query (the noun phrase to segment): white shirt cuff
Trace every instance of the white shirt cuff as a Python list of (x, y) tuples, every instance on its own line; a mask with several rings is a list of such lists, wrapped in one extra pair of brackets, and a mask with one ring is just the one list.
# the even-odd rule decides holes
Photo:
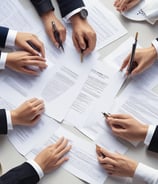
[(158, 41), (156, 39), (152, 41), (152, 45), (155, 47), (157, 54), (158, 57)]
[(38, 175), (40, 179), (44, 176), (44, 173), (40, 166), (33, 160), (28, 160), (27, 163), (28, 163), (34, 168)]
[(145, 144), (148, 146), (150, 143), (153, 136), (154, 132), (156, 128), (156, 126), (152, 125), (150, 125), (148, 129), (146, 137), (144, 141), (144, 145)]
[(143, 181), (148, 184), (157, 184), (158, 182), (158, 170), (152, 168), (141, 163), (139, 163), (135, 171), (133, 179), (134, 179), (138, 180)]
[(0, 61), (0, 69), (5, 69), (5, 67), (7, 56), (8, 53), (1, 52)]
[(15, 46), (15, 41), (17, 33), (17, 31), (13, 30), (9, 30), (8, 33), (6, 40), (5, 47), (11, 47)]
[(83, 9), (87, 9), (85, 7), (82, 7), (78, 8), (74, 10), (65, 16), (63, 19), (66, 23), (70, 23), (70, 20), (69, 19), (74, 15), (78, 13)]
[(11, 115), (10, 111), (6, 110), (6, 114), (7, 120), (8, 130), (12, 130), (13, 128), (11, 117)]

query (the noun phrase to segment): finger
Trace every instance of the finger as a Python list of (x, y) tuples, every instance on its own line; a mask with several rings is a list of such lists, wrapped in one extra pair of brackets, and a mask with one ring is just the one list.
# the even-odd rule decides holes
[(35, 118), (31, 120), (31, 125), (34, 125), (40, 120), (41, 116), (42, 115), (37, 115), (39, 116), (33, 117)]
[(127, 6), (126, 11), (130, 9), (138, 4), (140, 0), (135, 1), (137, 0), (133, 1), (131, 1)]
[(34, 37), (35, 38), (30, 41), (35, 45), (35, 46), (37, 49), (37, 51), (39, 51), (44, 59), (45, 57), (45, 51), (44, 44), (38, 39)]
[(62, 42), (63, 43), (66, 39), (66, 29), (62, 29), (60, 32), (60, 38)]
[[(104, 158), (98, 157), (99, 163), (103, 165), (107, 165), (105, 164), (110, 165), (116, 166), (114, 165), (116, 165), (116, 161), (115, 160), (114, 161), (115, 157), (112, 158), (108, 157)], [(111, 155), (112, 155), (112, 154), (111, 153)]]
[(37, 106), (41, 105), (44, 106), (44, 101), (42, 100), (40, 100), (36, 98), (35, 98), (32, 100), (31, 101), (32, 106), (36, 107)]
[(130, 53), (125, 59), (122, 64), (120, 70), (121, 71), (128, 65), (130, 57)]
[(84, 42), (88, 42), (84, 44), (86, 44), (86, 48), (83, 53), (84, 55), (88, 55), (91, 51), (92, 53), (92, 49), (93, 51), (96, 45), (96, 38), (95, 34), (90, 34), (89, 32), (88, 36), (90, 37), (83, 39), (87, 41)]
[(59, 159), (65, 155), (65, 154), (69, 152), (72, 146), (70, 145), (67, 146), (66, 144), (66, 147), (65, 147), (61, 150), (60, 151), (57, 155), (57, 159)]
[(64, 138), (65, 139), (61, 142), (60, 146), (59, 144), (57, 148), (56, 147), (56, 152), (59, 153), (67, 146), (68, 142), (68, 140)]
[(75, 46), (76, 50), (80, 53), (81, 53), (81, 50), (77, 40), (75, 36), (72, 37), (72, 38), (74, 46)]
[(52, 144), (53, 149), (55, 147), (56, 148), (63, 142), (65, 138), (64, 137), (60, 137), (62, 138), (59, 138), (57, 142), (53, 145)]
[(113, 118), (121, 119), (125, 119), (129, 118), (129, 115), (127, 114), (111, 114), (108, 118), (108, 119), (112, 118), (115, 119)]
[(18, 72), (30, 75), (34, 75), (35, 76), (39, 75), (38, 71), (32, 70), (29, 69), (25, 67), (21, 67), (18, 71), (17, 69)]
[(51, 164), (53, 165), (49, 166), (53, 168), (55, 167), (56, 169), (61, 166), (64, 162), (68, 161), (70, 159), (67, 157), (62, 157), (61, 159), (56, 162), (55, 166), (54, 167), (54, 163)]
[(45, 62), (34, 60), (26, 60), (28, 61), (24, 61), (23, 64), (26, 68), (28, 66), (27, 70), (28, 69), (32, 71), (34, 71), (34, 69), (29, 68), (30, 65), (39, 67), (43, 69), (44, 69), (48, 66), (47, 65)]

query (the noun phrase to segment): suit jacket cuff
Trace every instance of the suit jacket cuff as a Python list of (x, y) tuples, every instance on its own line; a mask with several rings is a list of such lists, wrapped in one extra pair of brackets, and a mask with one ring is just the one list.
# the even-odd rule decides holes
[(85, 6), (82, 0), (75, 1), (73, 0), (69, 0), (65, 1), (61, 0), (57, 0), (60, 10), (62, 17), (64, 17), (74, 10)]
[(153, 135), (151, 141), (149, 145), (148, 150), (155, 152), (158, 152), (158, 126), (157, 126)]
[(50, 11), (54, 11), (54, 8), (50, 0), (31, 0), (32, 3), (40, 16), (41, 16), (46, 13)]
[(7, 119), (5, 109), (0, 109), (0, 134), (7, 134), (8, 131), (7, 126)]
[(5, 27), (0, 26), (0, 47), (3, 47), (4, 49), (6, 41), (9, 29)]

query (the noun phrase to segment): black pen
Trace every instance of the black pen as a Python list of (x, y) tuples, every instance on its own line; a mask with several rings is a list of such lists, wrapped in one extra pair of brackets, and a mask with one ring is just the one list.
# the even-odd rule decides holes
[(27, 40), (26, 42), (35, 50), (40, 53), (40, 49), (35, 46), (31, 41), (32, 40)]
[(138, 32), (136, 32), (135, 39), (135, 41), (132, 46), (132, 51), (129, 64), (129, 67), (127, 68), (128, 74), (131, 74), (132, 70), (137, 66), (137, 64), (134, 60), (135, 53), (137, 44)]
[(54, 22), (52, 20), (52, 26), (53, 32), (55, 39), (58, 43), (59, 45), (59, 49), (60, 47), (63, 51), (64, 53), (64, 48), (61, 40), (60, 37), (59, 31), (58, 31)]
[(110, 113), (108, 113), (102, 112), (103, 116), (106, 118), (108, 118), (110, 115)]

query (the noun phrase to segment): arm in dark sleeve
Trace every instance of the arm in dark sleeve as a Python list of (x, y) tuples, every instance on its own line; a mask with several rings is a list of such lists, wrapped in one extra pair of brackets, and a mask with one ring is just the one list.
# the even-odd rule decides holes
[(0, 184), (35, 184), (39, 181), (39, 177), (35, 170), (34, 169), (30, 164), (25, 162), (25, 163), (10, 170), (5, 174), (0, 177)]
[(6, 113), (5, 109), (0, 109), (0, 134), (7, 134), (8, 130), (7, 125), (7, 120)]
[(0, 47), (3, 47), (4, 49), (6, 40), (8, 34), (9, 28), (4, 27), (0, 26)]
[(82, 0), (57, 0), (59, 7), (62, 17), (64, 17), (68, 14), (74, 10), (78, 8), (80, 8), (84, 6), (85, 6)]
[(41, 16), (46, 13), (50, 11), (54, 11), (54, 8), (52, 2), (51, 4), (51, 0), (30, 0), (34, 6), (40, 16)]
[(158, 154), (158, 126), (157, 126), (154, 133), (150, 143), (148, 147), (148, 150), (155, 152), (157, 152)]

